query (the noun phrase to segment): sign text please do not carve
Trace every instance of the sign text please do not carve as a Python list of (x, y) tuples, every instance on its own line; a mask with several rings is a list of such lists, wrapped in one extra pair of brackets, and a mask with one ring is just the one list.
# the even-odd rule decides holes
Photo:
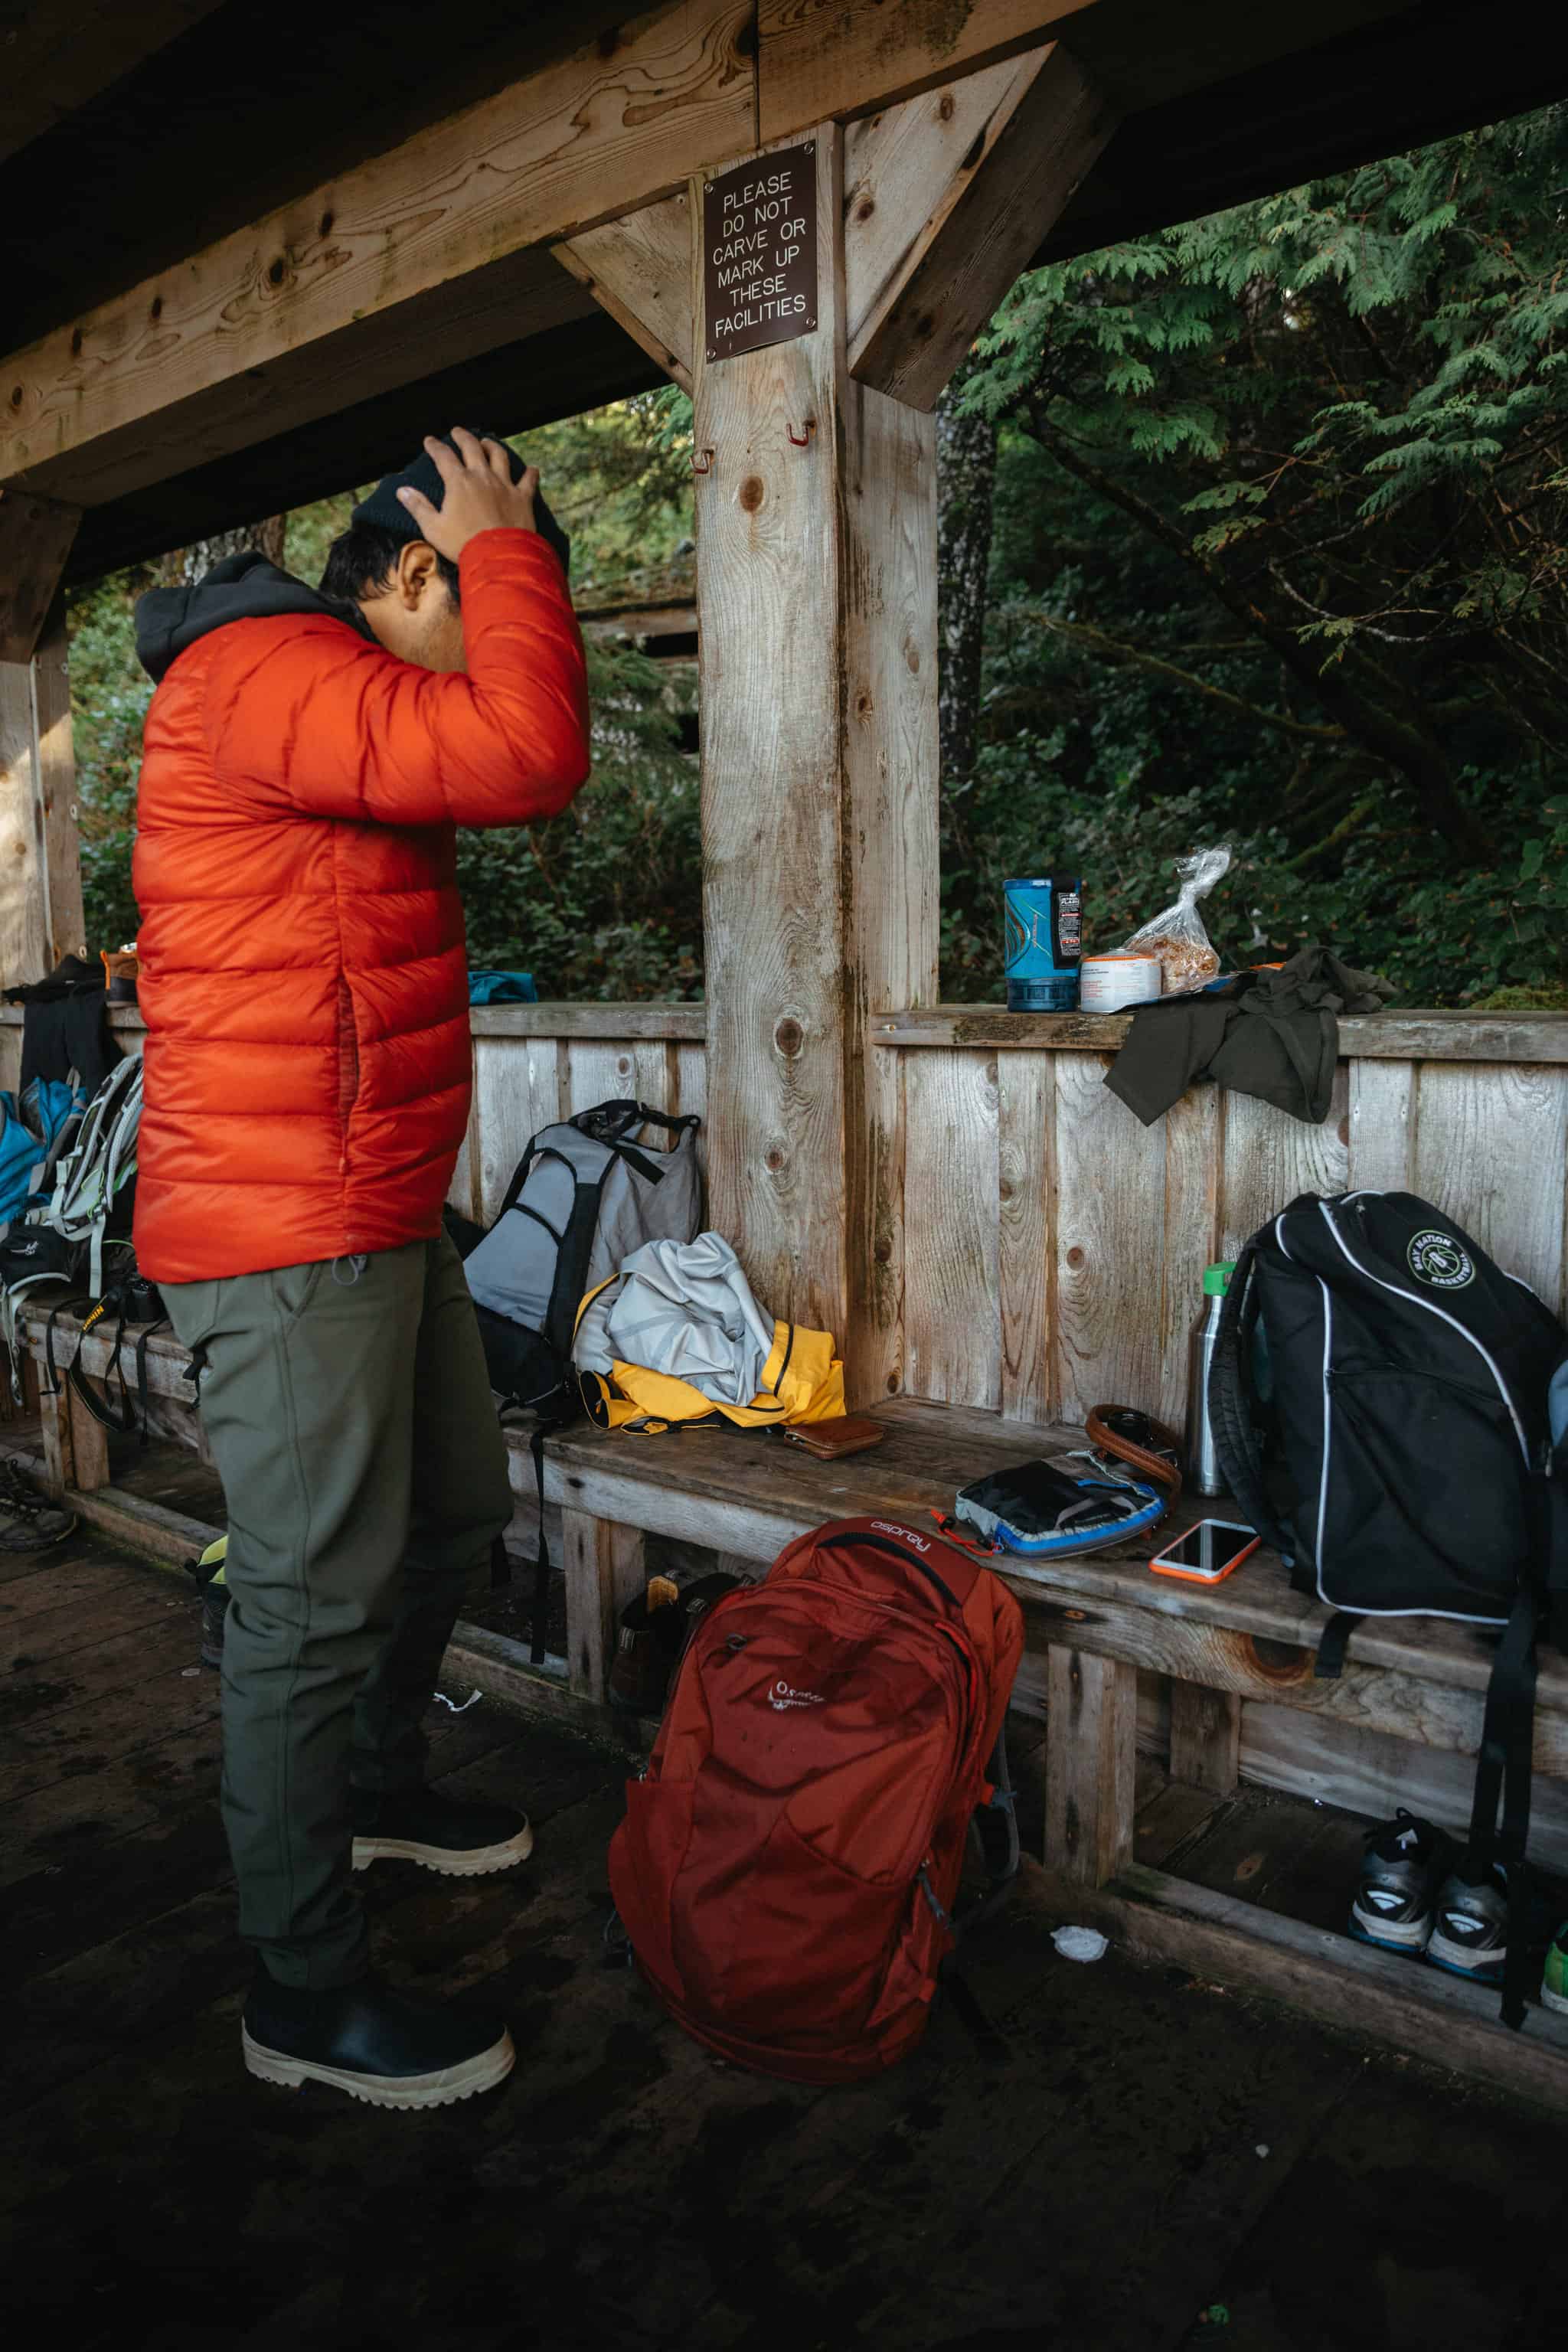
[(815, 142), (759, 156), (704, 183), (703, 202), (705, 347), (709, 362), (815, 331), (817, 308), (817, 215)]

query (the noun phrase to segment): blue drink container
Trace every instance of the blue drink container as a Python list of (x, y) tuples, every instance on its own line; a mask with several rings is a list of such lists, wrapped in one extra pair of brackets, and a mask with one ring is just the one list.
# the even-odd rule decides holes
[(1081, 959), (1081, 877), (1055, 875), (1042, 877), (1009, 879), (1005, 885), (1005, 974), (1009, 1011), (1059, 1012), (1076, 1009), (1079, 999), (1079, 969)]

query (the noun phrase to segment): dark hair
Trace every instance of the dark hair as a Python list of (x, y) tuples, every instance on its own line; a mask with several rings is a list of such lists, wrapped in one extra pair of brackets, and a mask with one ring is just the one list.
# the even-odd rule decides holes
[[(322, 595), (356, 603), (389, 588), (406, 540), (380, 524), (363, 522), (353, 525), (331, 543), (319, 585)], [(460, 603), (458, 567), (437, 552), (437, 567), (455, 603)]]

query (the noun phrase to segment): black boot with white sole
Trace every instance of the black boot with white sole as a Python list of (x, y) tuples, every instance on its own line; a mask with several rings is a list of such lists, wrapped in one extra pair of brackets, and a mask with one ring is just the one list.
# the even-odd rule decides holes
[(526, 1815), (506, 1806), (455, 1800), (426, 1787), (381, 1795), (354, 1791), (353, 1865), (357, 1871), (380, 1859), (407, 1859), (447, 1875), (487, 1874), (514, 1867), (531, 1854), (534, 1839)]
[(373, 2105), (401, 2109), (430, 2108), (455, 2103), (498, 2085), (512, 2069), (516, 2053), (508, 2030), (498, 2021), (396, 1991), (372, 1972), (343, 1988), (309, 1989), (279, 1985), (260, 1967), (245, 2006), (241, 2035), (245, 2063), (251, 2074), (278, 2086), (296, 2089), (315, 2081)]

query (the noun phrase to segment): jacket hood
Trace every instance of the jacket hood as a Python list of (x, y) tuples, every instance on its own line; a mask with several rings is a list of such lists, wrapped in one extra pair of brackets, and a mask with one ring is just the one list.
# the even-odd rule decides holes
[(344, 622), (370, 642), (376, 642), (358, 606), (351, 601), (324, 596), (268, 561), (258, 551), (249, 550), (222, 560), (195, 585), (156, 589), (141, 596), (135, 607), (135, 640), (138, 657), (154, 682), (160, 682), (176, 657), (203, 636), (235, 621), (291, 614), (323, 615)]

